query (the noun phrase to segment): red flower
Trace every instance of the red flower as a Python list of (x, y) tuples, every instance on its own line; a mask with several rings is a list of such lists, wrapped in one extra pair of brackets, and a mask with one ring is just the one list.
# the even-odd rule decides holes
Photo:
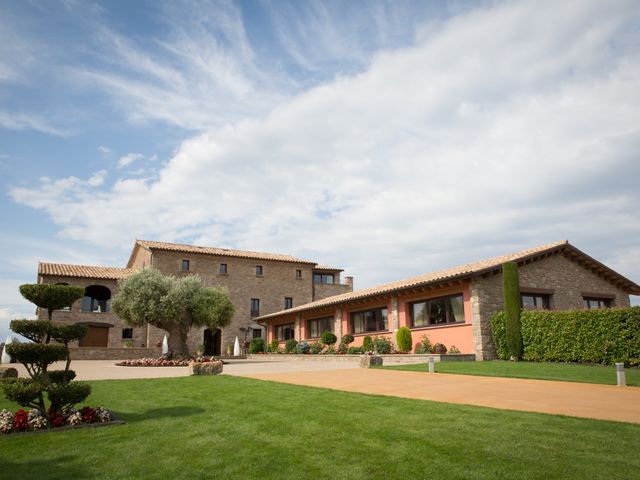
[(24, 431), (28, 429), (28, 414), (25, 410), (21, 409), (15, 413), (13, 423), (14, 429), (20, 431)]
[(80, 413), (82, 417), (82, 421), (85, 423), (92, 423), (96, 421), (96, 410), (90, 407), (86, 406), (80, 410)]
[(50, 409), (49, 411), (49, 415), (50, 423), (52, 427), (59, 427), (63, 426), (65, 422), (65, 418), (64, 417), (60, 412)]

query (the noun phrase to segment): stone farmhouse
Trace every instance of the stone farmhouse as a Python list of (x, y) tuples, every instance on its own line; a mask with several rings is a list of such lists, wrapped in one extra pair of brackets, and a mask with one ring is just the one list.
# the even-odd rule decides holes
[[(166, 332), (150, 325), (138, 328), (129, 328), (110, 308), (110, 300), (118, 291), (117, 281), (145, 268), (155, 268), (164, 274), (178, 277), (193, 274), (199, 275), (207, 286), (225, 286), (235, 307), (234, 318), (228, 327), (214, 331), (207, 329), (192, 329), (188, 339), (189, 348), (193, 351), (198, 344), (205, 344), (205, 354), (222, 355), (237, 336), (242, 341), (265, 335), (264, 327), (255, 321), (259, 316), (352, 291), (353, 279), (347, 276), (341, 284), (341, 269), (324, 266), (287, 255), (265, 253), (137, 240), (125, 268), (61, 264), (40, 262), (38, 269), (38, 283), (68, 284), (85, 287), (85, 296), (69, 309), (54, 312), (53, 321), (65, 323), (81, 323), (88, 326), (89, 332), (72, 350), (72, 357), (79, 359), (112, 359), (159, 355), (159, 347)], [(38, 310), (38, 318), (46, 318), (46, 311)]]
[(384, 336), (395, 342), (398, 327), (405, 326), (410, 327), (414, 345), (426, 334), (433, 343), (439, 342), (450, 348), (453, 344), (463, 353), (475, 353), (478, 360), (495, 358), (495, 353), (491, 337), (490, 317), (503, 308), (501, 267), (504, 262), (513, 261), (519, 265), (522, 307), (526, 309), (568, 309), (626, 307), (630, 305), (629, 294), (640, 295), (640, 286), (587, 255), (566, 241), (555, 243), (357, 291), (344, 293), (261, 316), (257, 321), (268, 325), (267, 341), (275, 339), (282, 342), (288, 339), (315, 341), (324, 331), (331, 330), (339, 338), (347, 332), (355, 337), (354, 346), (360, 346), (365, 336)]

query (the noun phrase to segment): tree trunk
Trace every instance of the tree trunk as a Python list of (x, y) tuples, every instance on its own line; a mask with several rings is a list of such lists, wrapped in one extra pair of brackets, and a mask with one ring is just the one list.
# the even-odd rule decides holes
[(169, 358), (189, 358), (189, 352), (187, 344), (187, 331), (184, 331), (178, 327), (176, 327), (169, 330), (168, 343), (169, 352), (168, 354)]

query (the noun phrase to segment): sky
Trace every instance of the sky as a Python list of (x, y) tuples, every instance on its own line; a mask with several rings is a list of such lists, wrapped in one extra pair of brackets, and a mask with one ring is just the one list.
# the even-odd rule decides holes
[(0, 339), (6, 335), (9, 319), (33, 317), (34, 307), (20, 297), (18, 285), (36, 281), (38, 261), (124, 266), (136, 238), (289, 254), (340, 267), (355, 278), (356, 289), (565, 239), (635, 282), (640, 280), (640, 17), (637, 1), (367, 1), (152, 1), (0, 0)]

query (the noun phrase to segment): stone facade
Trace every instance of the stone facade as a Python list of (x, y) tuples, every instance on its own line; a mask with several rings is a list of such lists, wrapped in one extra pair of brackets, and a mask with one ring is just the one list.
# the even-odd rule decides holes
[[(613, 296), (612, 307), (628, 307), (630, 303), (628, 294), (613, 284), (567, 258), (560, 253), (519, 267), (520, 290), (524, 293), (546, 292), (549, 296), (551, 310), (584, 309), (583, 298), (584, 293)], [(497, 358), (491, 337), (490, 318), (498, 311), (503, 310), (504, 303), (502, 291), (502, 275), (492, 275), (487, 277), (477, 277), (472, 280), (470, 286), (471, 291), (472, 323), (473, 335), (476, 354), (479, 360)]]
[[(180, 277), (192, 274), (200, 276), (207, 286), (226, 288), (235, 307), (235, 314), (229, 326), (221, 329), (216, 354), (224, 354), (237, 336), (241, 342), (252, 339), (255, 330), (261, 331), (264, 338), (264, 327), (255, 322), (251, 310), (252, 299), (259, 300), (259, 315), (276, 312), (285, 309), (285, 299), (291, 299), (293, 306), (311, 302), (317, 292), (322, 295), (345, 293), (352, 291), (352, 283), (341, 284), (338, 269), (335, 276), (336, 285), (313, 285), (314, 263), (238, 257), (154, 249), (148, 249), (136, 243), (127, 267), (132, 271), (153, 267), (165, 275)], [(149, 325), (126, 331), (132, 338), (123, 338), (123, 330), (131, 328), (107, 308), (100, 311), (81, 311), (82, 300), (78, 300), (69, 310), (54, 311), (54, 321), (64, 323), (85, 323), (97, 328), (108, 327), (108, 349), (122, 349), (122, 351), (113, 350), (113, 358), (122, 358), (122, 354), (129, 354), (128, 358), (134, 358), (145, 353), (158, 351), (166, 331)], [(84, 287), (96, 285), (108, 288), (112, 297), (118, 292), (117, 280), (74, 276), (41, 274), (37, 281), (44, 283), (63, 283)], [(205, 328), (191, 330), (187, 341), (190, 351), (195, 351), (198, 344), (205, 344)], [(96, 357), (102, 359), (110, 354), (103, 348), (94, 348)], [(39, 318), (46, 319), (47, 311), (38, 311)], [(188, 271), (183, 270), (183, 260), (189, 260)], [(77, 358), (85, 358), (90, 353), (75, 353)], [(226, 274), (221, 269), (221, 264), (226, 265)], [(262, 267), (260, 276), (256, 270), (258, 266)], [(78, 341), (70, 346), (78, 348)]]

